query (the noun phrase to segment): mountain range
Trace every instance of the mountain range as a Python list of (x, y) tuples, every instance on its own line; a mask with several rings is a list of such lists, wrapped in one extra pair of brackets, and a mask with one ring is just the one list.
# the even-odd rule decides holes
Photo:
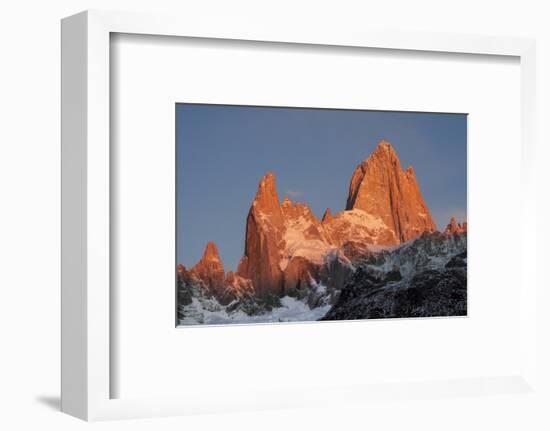
[[(227, 316), (239, 311), (241, 316), (265, 313), (279, 306), (281, 298), (290, 297), (302, 302), (309, 310), (321, 307), (326, 313), (318, 318), (361, 318), (356, 316), (373, 317), (369, 313), (345, 312), (340, 303), (352, 289), (348, 289), (350, 282), (356, 286), (368, 280), (379, 287), (388, 283), (401, 283), (401, 288), (410, 288), (409, 280), (423, 270), (434, 270), (432, 262), (439, 262), (438, 268), (447, 264), (438, 260), (438, 253), (448, 260), (466, 251), (467, 222), (458, 223), (453, 217), (444, 232), (438, 232), (420, 189), (413, 166), (403, 169), (392, 144), (382, 140), (371, 155), (356, 167), (351, 177), (345, 209), (334, 214), (328, 207), (320, 221), (305, 203), (294, 202), (286, 196), (280, 202), (275, 176), (271, 171), (262, 177), (246, 218), (246, 230), (243, 255), (235, 272), (225, 270), (216, 245), (212, 242), (207, 243), (202, 258), (190, 269), (177, 265), (178, 297), (178, 310), (180, 321), (204, 323), (204, 314), (222, 310)], [(376, 278), (372, 274), (375, 267), (382, 267), (376, 270), (385, 276)], [(403, 253), (414, 243), (416, 253)], [(414, 265), (414, 261), (423, 261), (422, 266)], [(382, 317), (393, 317), (389, 311)], [(409, 256), (405, 260), (397, 258), (403, 255)], [(406, 268), (417, 268), (411, 273)], [(465, 286), (459, 279), (456, 284)], [(371, 293), (373, 289), (362, 289)]]

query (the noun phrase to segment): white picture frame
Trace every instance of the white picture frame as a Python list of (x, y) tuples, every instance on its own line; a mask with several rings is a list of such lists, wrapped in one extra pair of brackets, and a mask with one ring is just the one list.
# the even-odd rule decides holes
[[(535, 41), (530, 39), (483, 36), (374, 31), (347, 32), (273, 26), (234, 28), (230, 23), (211, 25), (195, 22), (192, 18), (118, 12), (87, 11), (64, 19), (62, 23), (62, 367), (62, 411), (85, 420), (100, 420), (229, 411), (270, 407), (272, 400), (268, 394), (264, 399), (256, 394), (228, 401), (224, 406), (185, 402), (177, 398), (111, 399), (111, 350), (117, 348), (115, 339), (111, 337), (110, 276), (110, 132), (110, 35), (115, 33), (289, 43), (293, 44), (375, 48), (398, 50), (511, 56), (520, 58), (521, 76), (521, 144), (522, 187), (521, 262), (521, 331), (522, 374), (500, 378), (485, 378), (412, 384), (406, 384), (398, 389), (401, 398), (412, 399), (458, 395), (475, 395), (538, 391), (538, 370), (536, 365), (537, 307), (536, 254), (535, 135)], [(299, 395), (287, 399), (275, 407), (307, 406), (327, 402), (334, 396), (353, 400), (388, 399), (395, 396), (397, 386), (380, 384), (369, 387), (327, 388), (304, 388)]]

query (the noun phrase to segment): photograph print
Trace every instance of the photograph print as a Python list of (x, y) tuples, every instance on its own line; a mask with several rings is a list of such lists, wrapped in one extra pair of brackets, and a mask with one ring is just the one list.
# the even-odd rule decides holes
[(467, 114), (195, 104), (179, 103), (176, 107), (176, 318), (178, 325), (216, 325), (449, 316), (467, 316)]

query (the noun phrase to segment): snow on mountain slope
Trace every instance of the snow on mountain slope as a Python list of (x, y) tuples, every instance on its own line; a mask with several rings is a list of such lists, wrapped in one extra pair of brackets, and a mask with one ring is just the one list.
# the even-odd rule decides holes
[(315, 236), (308, 236), (307, 233), (313, 229), (317, 229), (311, 222), (302, 217), (289, 222), (286, 227), (283, 237), (285, 244), (282, 254), (283, 258), (280, 265), (281, 269), (284, 271), (289, 260), (293, 257), (301, 256), (308, 259), (313, 263), (322, 264), (324, 260), (324, 256), (333, 248), (321, 235)]
[(235, 323), (245, 324), (254, 323), (266, 323), (320, 320), (329, 310), (332, 305), (326, 305), (310, 308), (306, 302), (287, 296), (280, 298), (280, 306), (273, 308), (269, 311), (255, 315), (250, 315), (241, 310), (235, 312), (231, 312), (225, 307), (217, 305), (211, 299), (209, 303), (193, 298), (193, 303), (185, 307), (184, 313), (185, 317), (179, 321), (181, 325), (187, 325), (210, 324), (208, 325)]
[(384, 251), (367, 261), (369, 265), (377, 267), (385, 272), (398, 270), (404, 278), (409, 278), (419, 271), (427, 269), (436, 269), (442, 267), (454, 256), (465, 251), (467, 247), (467, 237), (466, 233), (456, 234), (446, 234), (438, 232), (433, 232), (407, 242), (391, 251)]
[(382, 245), (393, 244), (398, 241), (394, 231), (386, 225), (380, 217), (370, 214), (363, 210), (359, 209), (341, 211), (330, 218), (327, 222), (323, 223), (323, 228), (333, 244), (340, 246), (350, 239), (357, 242), (374, 245)]

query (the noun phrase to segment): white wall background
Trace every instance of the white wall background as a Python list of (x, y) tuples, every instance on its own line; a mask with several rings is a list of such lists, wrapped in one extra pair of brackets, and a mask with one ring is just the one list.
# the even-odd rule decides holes
[[(247, 19), (279, 21), (282, 27), (290, 20), (307, 26), (310, 21), (330, 27), (335, 21), (357, 29), (364, 27), (536, 37), (538, 41), (539, 211), (539, 260), (541, 270), (547, 265), (543, 251), (548, 239), (549, 199), (547, 166), (550, 154), (550, 34), (548, 2), (529, 0), (507, 2), (471, 0), (445, 2), (440, 0), (332, 1), (273, 0), (264, 2), (241, 0), (224, 1), (148, 0), (58, 0), (54, 2), (12, 1), (3, 3), (0, 12), (0, 195), (0, 211), (0, 427), (4, 429), (81, 429), (84, 423), (57, 412), (59, 393), (59, 374), (60, 192), (59, 160), (60, 18), (89, 8), (196, 14), (198, 20), (230, 19), (237, 25)], [(353, 405), (333, 410), (311, 409), (279, 412), (239, 414), (95, 424), (102, 429), (251, 429), (354, 429), (359, 428), (444, 430), (489, 429), (550, 429), (547, 406), (536, 404), (528, 396), (462, 399), (431, 402), (387, 403), (365, 407)], [(550, 332), (549, 319), (544, 316), (550, 296), (544, 292), (540, 298), (541, 316)], [(541, 343), (541, 360), (550, 364), (549, 342)], [(518, 226), (517, 220), (510, 220), (510, 236)]]

